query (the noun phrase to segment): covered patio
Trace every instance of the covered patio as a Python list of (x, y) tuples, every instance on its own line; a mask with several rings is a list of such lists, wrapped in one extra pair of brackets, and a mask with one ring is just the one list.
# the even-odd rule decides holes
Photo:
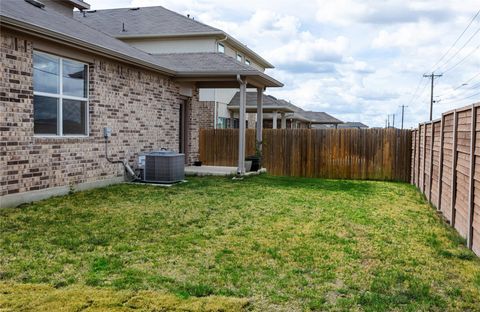
[(209, 89), (213, 88), (218, 89), (224, 88), (233, 89), (239, 88), (239, 135), (238, 158), (238, 165), (236, 169), (236, 174), (241, 175), (245, 175), (245, 137), (247, 104), (246, 106), (247, 94), (247, 89), (257, 89), (257, 104), (256, 109), (251, 112), (257, 112), (256, 135), (256, 145), (261, 154), (262, 148), (262, 140), (263, 118), (264, 109), (263, 104), (263, 94), (267, 87), (283, 87), (282, 83), (267, 75), (222, 53), (172, 53), (170, 54), (159, 54), (154, 56), (168, 63), (176, 69), (176, 78), (174, 79), (184, 85), (187, 92), (190, 88), (192, 94), (202, 88)]

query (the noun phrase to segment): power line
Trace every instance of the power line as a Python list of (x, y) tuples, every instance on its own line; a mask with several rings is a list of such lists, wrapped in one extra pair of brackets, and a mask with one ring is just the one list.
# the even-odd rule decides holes
[[(443, 75), (444, 74), (452, 70), (462, 63), (475, 52), (479, 49), (480, 49), (480, 45), (479, 45), (468, 54), (458, 62), (454, 65), (450, 67), (443, 71)], [(480, 28), (479, 29), (480, 31)]]
[(475, 20), (479, 15), (480, 13), (480, 8), (463, 31), (457, 38), (447, 51), (432, 67), (435, 68), (450, 52), (453, 48), (459, 41), (470, 27)]
[(450, 91), (436, 96), (438, 98), (442, 98), (451, 94), (455, 91), (463, 87), (469, 85), (467, 84), (476, 78), (480, 76), (480, 72), (478, 72), (478, 73), (468, 79), (459, 85), (454, 88)]
[(473, 34), (464, 44), (461, 48), (456, 51), (443, 65), (436, 67), (438, 68), (433, 71), (439, 71), (439, 69), (445, 66), (464, 49), (467, 44), (480, 32), (480, 26)]

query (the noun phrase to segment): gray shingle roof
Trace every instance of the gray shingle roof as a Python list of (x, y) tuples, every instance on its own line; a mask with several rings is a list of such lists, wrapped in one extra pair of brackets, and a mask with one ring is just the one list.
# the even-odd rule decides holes
[(92, 27), (107, 33), (117, 38), (140, 37), (168, 37), (183, 36), (206, 35), (222, 38), (227, 38), (227, 42), (237, 49), (244, 53), (248, 54), (258, 63), (267, 68), (273, 68), (273, 65), (245, 45), (223, 31), (192, 19), (160, 6), (151, 6), (153, 7), (128, 8), (86, 11), (85, 13), (77, 12), (73, 15), (75, 19)]
[(163, 63), (167, 63), (169, 67), (175, 71), (177, 76), (182, 77), (188, 77), (205, 75), (206, 76), (234, 76), (238, 74), (258, 78), (267, 86), (272, 87), (276, 87), (283, 86), (280, 82), (262, 72), (259, 71), (252, 67), (242, 63), (222, 53), (208, 52), (198, 52), (196, 53), (176, 53), (156, 54), (152, 56)]
[(31, 34), (37, 33), (48, 36), (54, 39), (59, 39), (71, 42), (80, 47), (116, 57), (129, 62), (160, 71), (173, 76), (184, 74), (199, 74), (204, 73), (234, 75), (239, 73), (243, 75), (260, 77), (269, 86), (281, 86), (282, 84), (265, 74), (230, 57), (216, 53), (194, 53), (151, 55), (129, 45), (104, 33), (67, 16), (60, 14), (47, 6), (39, 8), (21, 0), (0, 0), (0, 14), (2, 26), (7, 25), (24, 30)]
[[(88, 11), (84, 14), (80, 12), (74, 13), (74, 18), (94, 28), (99, 29), (115, 37), (129, 35), (173, 35), (184, 34), (207, 33), (214, 33), (223, 34), (221, 30), (204, 24), (160, 6), (153, 7), (127, 8)], [(123, 31), (123, 23), (124, 23), (126, 31)]]
[(369, 128), (368, 126), (360, 122), (346, 122), (344, 123), (339, 125), (338, 128)]
[[(276, 111), (281, 112), (285, 112), (289, 113), (294, 111), (288, 106), (284, 105), (274, 97), (270, 95), (263, 94), (263, 112), (272, 112)], [(246, 101), (247, 106), (246, 107), (247, 112), (256, 112), (257, 108), (257, 92), (247, 92)], [(227, 107), (233, 110), (239, 110), (240, 94), (238, 91), (234, 96), (230, 102)]]
[(150, 66), (166, 72), (172, 72), (168, 67), (168, 63), (154, 57), (106, 34), (90, 27), (73, 19), (58, 13), (47, 5), (43, 9), (34, 6), (24, 1), (14, 0), (0, 0), (0, 14), (2, 23), (11, 23), (18, 24), (18, 22), (25, 23), (37, 28), (39, 33), (46, 34), (51, 33), (52, 36), (59, 37), (65, 37), (76, 40), (80, 44), (103, 50), (114, 55), (128, 59), (134, 58), (138, 63), (149, 64)]
[[(273, 106), (284, 107), (287, 105), (285, 105), (279, 101), (274, 97), (270, 95), (263, 94), (263, 105), (266, 106)], [(247, 92), (246, 97), (246, 103), (247, 107), (250, 106), (256, 107), (257, 105), (257, 92)], [(233, 97), (228, 105), (231, 106), (239, 106), (240, 100), (240, 94), (241, 93), (237, 92), (236, 93)]]
[(199, 52), (197, 53), (179, 53), (157, 54), (151, 55), (156, 59), (169, 64), (169, 67), (178, 72), (216, 72), (214, 73), (225, 72), (252, 73), (261, 73), (250, 66), (244, 64), (222, 53), (206, 52)]
[(323, 124), (338, 124), (343, 123), (342, 121), (324, 112), (304, 111), (299, 113), (301, 114), (301, 115), (311, 120), (312, 123)]
[[(303, 121), (306, 121), (317, 124), (340, 124), (344, 122), (324, 112), (305, 111), (301, 108), (287, 101), (273, 97), (272, 95), (263, 95), (264, 106), (274, 107), (275, 106), (288, 108), (292, 112), (286, 115), (287, 119), (295, 119)], [(247, 92), (247, 107), (256, 107), (257, 103), (257, 92)], [(237, 92), (232, 99), (228, 105), (231, 107), (239, 107), (239, 92)]]

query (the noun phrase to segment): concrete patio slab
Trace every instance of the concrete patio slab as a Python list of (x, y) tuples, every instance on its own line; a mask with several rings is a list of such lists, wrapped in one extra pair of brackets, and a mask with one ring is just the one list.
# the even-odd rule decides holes
[(210, 176), (225, 176), (236, 175), (237, 171), (236, 167), (211, 166), (187, 166), (189, 167), (185, 167), (185, 175)]
[[(186, 166), (185, 169), (185, 175), (188, 176), (196, 175), (197, 176), (231, 176), (237, 174), (237, 167), (215, 166)], [(266, 172), (266, 169), (263, 168), (258, 171), (254, 172), (245, 172), (245, 176), (261, 174)]]

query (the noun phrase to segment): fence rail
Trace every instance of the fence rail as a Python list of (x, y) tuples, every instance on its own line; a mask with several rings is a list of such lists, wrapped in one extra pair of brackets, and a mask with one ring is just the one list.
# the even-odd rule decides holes
[(411, 183), (417, 186), (425, 195), (432, 205), (436, 207), (450, 224), (467, 240), (467, 246), (480, 256), (480, 134), (480, 104), (475, 104), (470, 106), (444, 113), (440, 119), (435, 121), (421, 124), (412, 134), (412, 170)]
[[(410, 182), (411, 157), (411, 131), (394, 129), (300, 129), (264, 129), (263, 134), (263, 165), (271, 175), (351, 179), (391, 180)], [(205, 165), (237, 166), (238, 144), (238, 129), (201, 129), (200, 134), (200, 159)], [(255, 130), (247, 128), (246, 137), (246, 147), (247, 155), (255, 155)]]

